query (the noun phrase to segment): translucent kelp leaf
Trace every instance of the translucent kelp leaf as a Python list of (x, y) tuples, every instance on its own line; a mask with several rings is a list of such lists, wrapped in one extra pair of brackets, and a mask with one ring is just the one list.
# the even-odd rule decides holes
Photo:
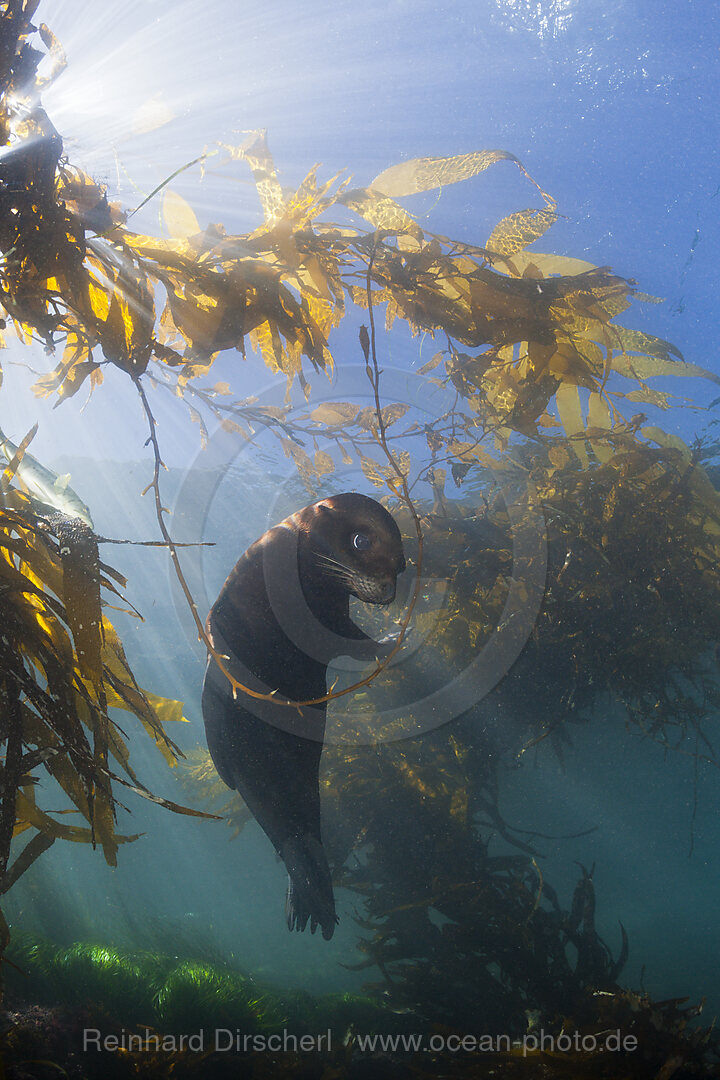
[(673, 357), (678, 361), (683, 361), (683, 356), (679, 349), (670, 342), (635, 329), (619, 326), (614, 328), (616, 339), (624, 351), (635, 352), (663, 358)]
[(515, 156), (503, 150), (487, 150), (449, 157), (434, 157), (413, 159), (388, 168), (376, 177), (369, 186), (373, 190), (394, 198), (406, 196), (459, 182), (477, 175), (499, 161), (509, 161), (520, 164)]
[(294, 461), (299, 474), (310, 491), (314, 491), (314, 483), (318, 478), (318, 473), (312, 460), (304, 449), (291, 440), (286, 438), (281, 438), (281, 443), (286, 456)]
[(133, 113), (131, 119), (131, 129), (134, 134), (144, 134), (157, 129), (172, 121), (176, 115), (164, 99), (161, 93), (157, 93), (145, 100)]
[(58, 396), (62, 401), (75, 395), (88, 378), (90, 378), (90, 392), (98, 384), (102, 382), (103, 374), (99, 365), (90, 359), (74, 364), (58, 390)]
[(330, 402), (319, 405), (309, 414), (314, 422), (332, 427), (352, 423), (360, 410), (359, 406), (346, 402)]
[(567, 467), (570, 461), (570, 456), (567, 450), (562, 446), (550, 446), (548, 450), (548, 457), (555, 469), (563, 469)]
[(123, 230), (123, 244), (138, 256), (155, 261), (160, 267), (168, 269), (183, 269), (195, 260), (195, 253), (185, 239), (168, 240), (153, 236), (128, 232)]
[(187, 201), (176, 192), (166, 189), (163, 196), (162, 205), (162, 218), (170, 237), (182, 239), (198, 234), (202, 231), (194, 211)]
[(420, 368), (418, 374), (423, 375), (427, 374), (439, 366), (443, 361), (445, 354), (442, 350), (434, 354), (430, 360)]
[[(697, 365), (681, 360), (676, 360), (660, 355), (630, 355), (623, 353), (612, 357), (612, 369), (627, 378), (636, 379), (644, 379), (663, 376), (684, 377), (701, 377), (720, 385), (720, 376)], [(653, 339), (657, 342), (661, 339)]]
[(182, 701), (165, 698), (154, 694), (144, 690), (144, 695), (150, 705), (163, 725), (167, 723), (188, 722), (187, 718), (183, 714), (183, 705)]
[(503, 259), (499, 258), (493, 259), (493, 265), (497, 267), (504, 263), (509, 271), (513, 276), (522, 277), (531, 266), (543, 277), (550, 277), (556, 275), (571, 276), (597, 270), (595, 265), (587, 261), (565, 256), (551, 255), (532, 252), (517, 251), (511, 258)]
[[(84, 843), (93, 843), (94, 837), (92, 829), (86, 827), (69, 825), (60, 822), (39, 808), (36, 803), (32, 786), (27, 786), (17, 793), (17, 816), (20, 822), (26, 822), (55, 838)], [(115, 836), (116, 843), (130, 842), (139, 838), (140, 833), (132, 836)]]
[[(589, 429), (604, 429), (609, 431), (611, 427), (610, 411), (607, 403), (599, 393), (594, 392), (589, 395), (587, 425)], [(600, 462), (608, 462), (614, 455), (614, 450), (608, 442), (589, 434), (589, 440), (595, 455)]]
[(648, 426), (641, 429), (640, 433), (645, 437), (652, 440), (661, 446), (679, 451), (683, 457), (688, 461), (692, 459), (692, 452), (685, 442), (679, 437), (666, 432), (660, 428), (653, 426)]
[[(177, 749), (164, 731), (159, 717), (149, 698), (136, 682), (128, 664), (122, 644), (114, 628), (107, 619), (103, 618), (103, 657), (108, 705), (114, 705), (134, 713), (140, 720), (143, 726), (167, 761), (173, 767), (177, 761)], [(177, 714), (176, 703), (171, 703), (169, 707), (174, 719)]]
[(63, 596), (68, 622), (72, 632), (79, 666), (83, 676), (99, 684), (102, 678), (102, 658), (100, 577), (97, 539), (92, 529), (78, 518), (70, 518), (57, 514), (54, 527), (59, 540), (63, 572)]
[(403, 417), (406, 413), (409, 407), (407, 404), (395, 403), (382, 408), (381, 413), (385, 427), (389, 427)]
[(335, 471), (335, 465), (331, 456), (324, 451), (318, 450), (314, 456), (314, 466), (319, 476), (330, 474)]
[(485, 246), (491, 252), (507, 258), (514, 255), (542, 236), (558, 218), (557, 212), (550, 209), (527, 209), (507, 216), (494, 229)]
[(102, 322), (106, 321), (109, 313), (110, 298), (106, 289), (89, 274), (88, 281), (88, 293), (90, 308), (93, 314)]
[(237, 154), (247, 160), (251, 168), (262, 207), (266, 223), (270, 223), (282, 216), (285, 206), (285, 202), (273, 159), (267, 144), (265, 129), (259, 129), (251, 134), (247, 143), (237, 149)]
[(385, 486), (385, 480), (381, 470), (377, 463), (366, 456), (360, 455), (360, 461), (361, 467), (364, 474), (376, 488), (381, 488)]
[(392, 232), (406, 232), (420, 241), (423, 235), (419, 225), (411, 215), (391, 199), (371, 189), (356, 188), (345, 193), (339, 201), (371, 223), (375, 228)]
[(9, 461), (4, 467), (3, 475), (0, 481), (0, 491), (4, 493), (8, 491), (11, 482), (21, 464), (27, 448), (35, 437), (38, 430), (38, 423), (36, 422), (30, 430), (24, 437)]
[(558, 388), (556, 394), (556, 402), (560, 418), (573, 450), (583, 466), (587, 467), (589, 463), (587, 452), (579, 436), (584, 433), (585, 428), (583, 422), (578, 387), (569, 383), (562, 383)]
[(60, 43), (49, 27), (43, 22), (38, 25), (38, 33), (43, 43), (48, 50), (51, 63), (51, 70), (42, 77), (38, 77), (36, 85), (38, 90), (43, 89), (50, 85), (67, 66), (67, 60), (63, 49)]
[(627, 400), (643, 404), (649, 404), (661, 409), (666, 410), (671, 407), (670, 402), (676, 396), (669, 393), (653, 389), (648, 386), (644, 386), (640, 389), (627, 392), (621, 395)]

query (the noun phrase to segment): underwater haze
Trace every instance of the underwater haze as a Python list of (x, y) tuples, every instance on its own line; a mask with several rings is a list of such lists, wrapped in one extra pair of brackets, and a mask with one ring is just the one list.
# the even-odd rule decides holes
[[(56, 841), (3, 896), (11, 959), (38, 979), (34, 961), (80, 943), (241, 976), (301, 1012), (296, 995), (353, 995), (340, 1027), (361, 1032), (400, 1022), (463, 1032), (547, 1030), (564, 1015), (587, 1024), (592, 994), (630, 993), (706, 1004), (702, 1023), (720, 1009), (718, 682), (720, 591), (710, 546), (720, 534), (718, 446), (720, 185), (720, 12), (712, 0), (535, 0), (227, 2), (108, 1), (100, 15), (72, 1), (41, 2), (32, 22), (47, 22), (68, 63), (42, 94), (42, 106), (63, 140), (65, 156), (133, 215), (125, 224), (135, 235), (186, 242), (172, 227), (184, 214), (250, 244), (266, 213), (256, 166), (231, 151), (261, 129), (286, 198), (317, 163), (320, 186), (337, 173), (361, 190), (399, 163), (504, 150), (488, 167), (394, 195), (448, 259), (477, 259), (500, 222), (531, 207), (554, 218), (522, 254), (549, 253), (584, 265), (516, 274), (495, 263), (513, 284), (554, 283), (599, 267), (591, 298), (573, 310), (562, 334), (476, 339), (445, 314), (452, 290), (424, 300), (393, 278), (373, 279), (380, 403), (406, 406), (386, 444), (407, 462), (423, 536), (420, 552), (410, 505), (383, 454), (376, 419), (354, 430), (336, 402), (373, 412), (372, 359), (357, 337), (369, 320), (370, 247), (344, 280), (346, 311), (327, 332), (334, 369), (294, 353), (295, 367), (269, 362), (260, 337), (214, 349), (212, 371), (188, 332), (164, 342), (183, 353), (188, 381), (213, 395), (189, 398), (158, 351), (144, 379), (164, 464), (159, 481), (173, 539), (208, 546), (177, 549), (203, 621), (238, 557), (273, 525), (314, 500), (349, 490), (384, 499), (401, 528), (408, 566), (389, 610), (352, 600), (352, 617), (374, 637), (398, 630), (412, 604), (411, 633), (387, 671), (353, 693), (330, 701), (320, 786), (323, 829), (339, 921), (333, 937), (287, 931), (285, 911), (286, 869), (263, 830), (219, 779), (207, 755), (200, 696), (207, 653), (165, 547), (100, 544), (100, 558), (128, 579), (123, 594), (142, 617), (103, 594), (138, 687), (182, 704), (183, 721), (165, 725), (183, 755), (172, 768), (130, 713), (116, 711), (137, 778), (156, 796), (218, 817), (183, 816), (118, 786), (117, 833), (138, 838), (120, 845), (114, 868), (92, 844)], [(87, 503), (98, 538), (159, 541), (148, 418), (123, 365), (103, 363), (104, 382), (62, 399), (31, 389), (63, 356), (5, 331), (0, 428), (17, 445), (37, 421), (31, 452)], [(552, 365), (550, 341), (602, 341), (586, 329), (593, 317), (639, 333), (616, 348), (636, 364), (610, 372), (611, 332), (598, 350), (592, 377)], [(483, 384), (485, 347), (500, 367), (527, 351), (538, 407), (516, 394), (503, 421), (461, 426), (512, 391)], [(11, 1000), (83, 1000), (46, 967), (44, 996), (8, 974)], [(55, 814), (70, 806), (56, 780), (37, 769), (37, 803)], [(362, 217), (360, 202), (323, 211), (343, 244)], [(211, 406), (217, 402), (268, 410), (243, 430)], [(462, 675), (500, 631), (505, 642), (479, 675)], [(187, 1013), (165, 1013), (165, 1030), (197, 1030), (192, 1002)], [(169, 272), (157, 278), (156, 320), (174, 288)], [(146, 1015), (115, 1021), (164, 1027), (157, 997)], [(558, 294), (547, 315), (552, 331), (572, 301)], [(361, 669), (339, 662), (330, 677), (347, 686)], [(424, 290), (442, 275), (430, 262), (416, 271)], [(643, 455), (606, 481), (620, 453)], [(295, 255), (315, 224), (309, 217), (293, 239)], [(293, 260), (280, 239), (272, 270)], [(599, 398), (620, 386), (602, 423)], [(473, 457), (474, 432), (488, 454)]]

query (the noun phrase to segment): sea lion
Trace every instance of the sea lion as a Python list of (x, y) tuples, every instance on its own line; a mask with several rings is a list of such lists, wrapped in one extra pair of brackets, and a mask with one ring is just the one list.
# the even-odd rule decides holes
[[(405, 569), (401, 535), (393, 518), (377, 501), (360, 494), (346, 493), (319, 500), (270, 529), (242, 555), (224, 584), (205, 625), (213, 647), (228, 658), (228, 670), (246, 686), (300, 703), (326, 695), (326, 666), (335, 656), (350, 655), (364, 660), (388, 654), (395, 641), (375, 642), (349, 619), (349, 595), (371, 604), (389, 604), (395, 597), (397, 575)], [(210, 655), (205, 675), (202, 704), (208, 747), (218, 773), (229, 788), (237, 789), (287, 867), (289, 879), (286, 906), (288, 928), (303, 931), (310, 920), (311, 933), (320, 925), (324, 939), (331, 939), (337, 921), (330, 872), (322, 845), (320, 823), (319, 769), (326, 719), (326, 703), (299, 708), (255, 699), (239, 690), (234, 698), (231, 684)]]

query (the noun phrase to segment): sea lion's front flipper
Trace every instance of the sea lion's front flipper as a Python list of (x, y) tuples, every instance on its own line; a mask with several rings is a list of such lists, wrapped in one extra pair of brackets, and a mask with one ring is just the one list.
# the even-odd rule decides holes
[(319, 840), (311, 834), (291, 836), (282, 844), (279, 853), (288, 870), (288, 887), (286, 901), (286, 913), (289, 930), (303, 931), (309, 920), (312, 934), (319, 924), (324, 938), (328, 940), (332, 937), (337, 923), (331, 877), (324, 851)]

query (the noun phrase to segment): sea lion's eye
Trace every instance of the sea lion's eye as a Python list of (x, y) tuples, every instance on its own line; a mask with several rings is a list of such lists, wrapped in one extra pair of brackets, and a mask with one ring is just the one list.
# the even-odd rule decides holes
[(353, 547), (357, 550), (364, 551), (370, 548), (371, 544), (370, 538), (366, 534), (360, 533), (353, 534), (352, 541)]

